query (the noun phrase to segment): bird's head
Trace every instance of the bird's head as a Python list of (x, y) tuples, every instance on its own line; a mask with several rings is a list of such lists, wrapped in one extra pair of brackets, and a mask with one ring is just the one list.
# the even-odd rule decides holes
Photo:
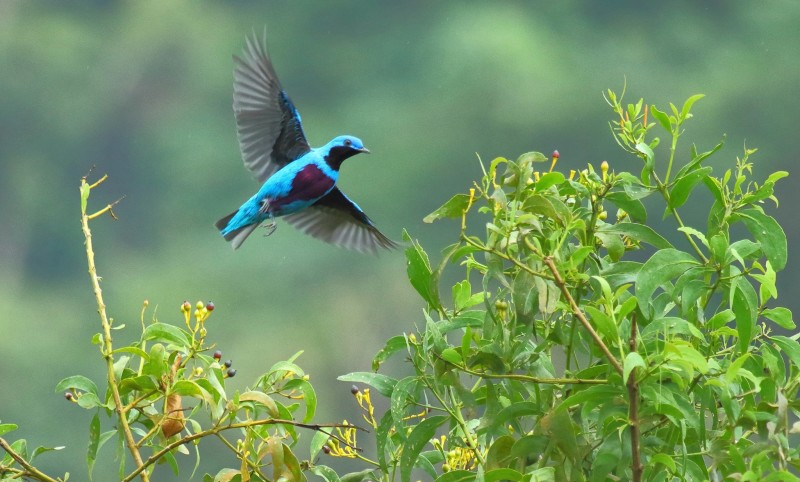
[(364, 146), (362, 141), (354, 136), (344, 135), (335, 138), (326, 145), (322, 149), (326, 162), (334, 169), (338, 170), (342, 162), (352, 156), (361, 153), (369, 153), (370, 151)]

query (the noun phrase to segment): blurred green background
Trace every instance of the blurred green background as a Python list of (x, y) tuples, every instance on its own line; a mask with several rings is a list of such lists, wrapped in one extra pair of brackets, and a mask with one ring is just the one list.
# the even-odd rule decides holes
[[(788, 0), (771, 2), (408, 2), (209, 2), (40, 2), (0, 0), (0, 394), (0, 420), (22, 426), (13, 436), (29, 438), (29, 445), (67, 445), (65, 450), (42, 457), (40, 466), (54, 475), (69, 471), (73, 480), (87, 480), (84, 460), (90, 415), (52, 391), (61, 377), (81, 373), (102, 381), (103, 364), (89, 338), (100, 329), (87, 274), (79, 221), (78, 181), (92, 166), (111, 177), (90, 199), (96, 209), (124, 194), (116, 222), (106, 217), (92, 223), (99, 270), (111, 316), (130, 327), (117, 335), (121, 343), (134, 339), (142, 300), (148, 299), (161, 321), (180, 323), (180, 302), (213, 299), (217, 308), (209, 323), (210, 335), (239, 370), (233, 384), (243, 388), (275, 362), (305, 349), (298, 363), (310, 373), (320, 400), (319, 421), (353, 419), (357, 413), (347, 384), (334, 380), (340, 374), (369, 368), (369, 361), (388, 336), (413, 329), (423, 306), (407, 282), (402, 252), (372, 257), (340, 250), (303, 236), (283, 223), (269, 239), (255, 235), (236, 253), (217, 234), (211, 224), (246, 200), (258, 187), (241, 163), (231, 107), (233, 53), (240, 53), (246, 32), (268, 26), (270, 51), (283, 84), (303, 116), (306, 133), (315, 147), (344, 132), (361, 137), (374, 154), (351, 159), (342, 169), (341, 185), (394, 240), (407, 228), (433, 256), (458, 235), (455, 221), (424, 225), (420, 219), (480, 174), (476, 153), (486, 160), (533, 150), (561, 152), (560, 168), (567, 170), (606, 160), (616, 169), (640, 169), (611, 139), (607, 122), (612, 116), (600, 93), (609, 87), (619, 91), (627, 77), (629, 102), (641, 96), (661, 107), (699, 92), (709, 95), (696, 105), (681, 154), (685, 157), (690, 141), (707, 151), (727, 132), (728, 141), (716, 169), (731, 167), (744, 146), (761, 148), (754, 158), (757, 178), (782, 168), (793, 175), (778, 186), (781, 209), (767, 208), (786, 229), (791, 254), (796, 251), (798, 226), (795, 160), (800, 156), (797, 116), (800, 106), (800, 3)], [(798, 257), (792, 256), (780, 279), (783, 303), (798, 310)], [(213, 444), (204, 449), (201, 470), (213, 470), (233, 461)], [(107, 446), (95, 470), (95, 480), (114, 480), (113, 447)], [(688, 204), (684, 218), (702, 228), (705, 222)], [(168, 468), (161, 467), (155, 480), (173, 480)]]

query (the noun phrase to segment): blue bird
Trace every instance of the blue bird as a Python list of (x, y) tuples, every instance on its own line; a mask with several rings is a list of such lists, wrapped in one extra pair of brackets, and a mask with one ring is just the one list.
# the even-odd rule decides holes
[(276, 229), (275, 218), (282, 217), (290, 224), (304, 233), (338, 246), (363, 252), (377, 252), (378, 248), (392, 249), (398, 246), (378, 230), (368, 216), (336, 186), (342, 162), (354, 155), (369, 152), (360, 139), (348, 135), (338, 136), (320, 148), (311, 148), (304, 134), (299, 113), (281, 86), (267, 52), (265, 28), (263, 42), (254, 34), (247, 38), (243, 57), (235, 56), (233, 105), (240, 147), (245, 165), (263, 186), (237, 210), (216, 222), (215, 226), (236, 250), (261, 223), (269, 220), (267, 236)]

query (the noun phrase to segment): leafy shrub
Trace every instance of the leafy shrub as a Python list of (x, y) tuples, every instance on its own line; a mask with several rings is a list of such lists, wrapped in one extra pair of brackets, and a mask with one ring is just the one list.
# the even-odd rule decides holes
[[(391, 338), (372, 362), (375, 373), (390, 356), (406, 356), (412, 372), (400, 380), (371, 372), (352, 373), (341, 379), (364, 382), (389, 399), (389, 410), (373, 425), (376, 430), (376, 478), (409, 481), (415, 469), (440, 482), (479, 480), (798, 480), (790, 471), (800, 469), (798, 433), (800, 344), (777, 331), (795, 329), (790, 310), (777, 305), (776, 273), (786, 267), (787, 240), (780, 226), (763, 208), (784, 172), (776, 172), (760, 183), (751, 181), (751, 148), (718, 178), (707, 160), (721, 149), (722, 143), (704, 153), (692, 146), (683, 164), (677, 142), (699, 96), (690, 97), (680, 110), (672, 104), (666, 112), (640, 102), (624, 106), (610, 90), (606, 99), (616, 115), (610, 125), (616, 143), (643, 166), (639, 175), (611, 169), (608, 163), (567, 174), (554, 170), (558, 157), (531, 152), (513, 161), (497, 157), (468, 192), (456, 195), (425, 219), (429, 222), (442, 218), (461, 219), (461, 233), (435, 266), (415, 240), (406, 251), (409, 279), (428, 307), (418, 330)], [(698, 189), (711, 194), (706, 227), (686, 226), (679, 213)], [(448, 302), (439, 290), (444, 270), (463, 270), (463, 279), (452, 286)], [(650, 209), (661, 209), (676, 227), (656, 229), (643, 202), (648, 196)], [(670, 141), (665, 161), (657, 161), (657, 130), (665, 131)], [(468, 224), (485, 223), (485, 236), (471, 235)]]

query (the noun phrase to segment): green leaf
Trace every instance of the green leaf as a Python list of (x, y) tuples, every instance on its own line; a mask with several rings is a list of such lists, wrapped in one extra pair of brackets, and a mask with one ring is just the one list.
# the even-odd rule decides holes
[(407, 343), (405, 336), (400, 335), (389, 338), (385, 345), (375, 356), (372, 361), (372, 370), (377, 371), (383, 362), (392, 356), (396, 352), (406, 349)]
[(736, 281), (733, 291), (733, 297), (730, 308), (736, 316), (736, 327), (739, 337), (738, 342), (738, 346), (741, 353), (746, 353), (754, 335), (754, 328), (757, 316), (758, 302), (756, 293), (750, 282), (740, 276)]
[(134, 390), (155, 390), (159, 388), (155, 377), (148, 375), (143, 375), (141, 376), (131, 377), (125, 378), (120, 381), (120, 393), (124, 395)]
[(10, 423), (6, 423), (4, 424), (0, 424), (0, 436), (4, 435), (5, 434), (18, 429), (18, 425)]
[(649, 175), (653, 172), (654, 160), (654, 153), (651, 147), (645, 143), (641, 142), (634, 146), (636, 150), (644, 156), (644, 166), (641, 174), (641, 178), (642, 182), (646, 184), (649, 183)]
[[(327, 466), (323, 465), (315, 465), (311, 467), (310, 471), (316, 475), (320, 476), (327, 482), (340, 482), (338, 474), (331, 468)], [(313, 459), (316, 454), (313, 454), (311, 458)]]
[(480, 310), (471, 310), (462, 312), (453, 319), (438, 322), (434, 325), (441, 335), (444, 335), (452, 331), (469, 327), (472, 328), (481, 328), (484, 324), (486, 313)]
[(228, 468), (223, 468), (214, 476), (213, 482), (241, 482), (241, 471)]
[(633, 370), (638, 367), (642, 368), (646, 368), (646, 364), (643, 358), (636, 352), (629, 352), (626, 356), (624, 360), (623, 367), (623, 381), (627, 382)]
[(767, 215), (757, 209), (748, 209), (739, 211), (730, 218), (733, 219), (740, 219), (748, 230), (760, 244), (765, 255), (772, 265), (775, 271), (780, 271), (785, 267), (787, 260), (787, 241), (786, 236), (782, 228), (773, 217)]
[(500, 427), (505, 426), (510, 421), (522, 417), (534, 415), (542, 415), (542, 410), (538, 403), (523, 401), (514, 403), (502, 409), (494, 418), (493, 425)]
[(715, 330), (720, 328), (730, 322), (734, 320), (736, 316), (732, 310), (727, 309), (717, 313), (710, 318), (707, 323), (710, 329)]
[(136, 355), (140, 357), (146, 361), (149, 359), (149, 355), (142, 349), (135, 346), (125, 346), (120, 348), (119, 348), (112, 351), (112, 354), (126, 353), (130, 353)]
[(401, 481), (406, 482), (410, 482), (412, 469), (421, 451), (430, 441), (435, 436), (437, 428), (448, 420), (449, 416), (434, 416), (425, 419), (416, 425), (408, 437), (401, 455), (400, 460)]
[(29, 462), (31, 462), (39, 455), (46, 452), (63, 450), (65, 448), (64, 446), (50, 447), (38, 446), (32, 453), (30, 457)]
[(254, 390), (250, 390), (240, 394), (239, 397), (239, 402), (251, 402), (255, 404), (263, 406), (266, 410), (269, 416), (273, 418), (278, 418), (279, 414), (279, 410), (277, 405), (273, 398), (264, 392)]
[(424, 218), (422, 222), (431, 223), (439, 219), (446, 218), (461, 218), (470, 203), (470, 196), (466, 194), (456, 194), (444, 204)]
[(653, 294), (657, 289), (672, 279), (682, 274), (689, 269), (701, 264), (692, 256), (685, 252), (674, 249), (663, 249), (658, 251), (643, 265), (638, 274), (635, 289), (635, 295), (643, 312), (650, 313), (650, 309), (648, 305)]
[(99, 414), (96, 412), (90, 423), (89, 432), (89, 440), (87, 454), (87, 464), (90, 481), (92, 478), (93, 468), (95, 464), (99, 447), (100, 431), (100, 425)]
[(577, 439), (575, 434), (576, 430), (573, 425), (569, 412), (562, 404), (549, 414), (542, 418), (541, 424), (546, 432), (553, 440), (561, 451), (567, 456), (568, 460), (577, 461), (579, 451)]
[(284, 386), (284, 390), (300, 390), (303, 394), (303, 398), (306, 407), (306, 411), (303, 419), (303, 423), (307, 423), (311, 421), (315, 415), (317, 404), (317, 397), (314, 388), (310, 382), (301, 378), (295, 378), (297, 379), (289, 380)]
[(174, 383), (171, 388), (171, 392), (183, 396), (187, 396), (202, 399), (203, 397), (203, 391), (195, 381), (191, 380), (187, 380), (179, 380)]
[(191, 336), (183, 330), (180, 329), (172, 325), (156, 322), (146, 327), (141, 338), (144, 341), (155, 340), (168, 343), (171, 343), (180, 347), (186, 347), (191, 346)]
[(55, 389), (55, 392), (63, 392), (67, 390), (74, 389), (84, 392), (94, 394), (96, 397), (98, 392), (96, 384), (91, 380), (84, 376), (80, 375), (74, 375), (63, 379), (58, 383)]
[(561, 172), (555, 171), (544, 174), (540, 178), (536, 183), (536, 191), (539, 192), (543, 191), (549, 188), (554, 185), (561, 184), (566, 180), (564, 176)]
[(392, 392), (398, 380), (381, 374), (368, 372), (353, 372), (339, 377), (336, 380), (351, 382), (364, 383), (374, 388), (382, 395), (386, 397), (391, 397)]
[[(11, 449), (18, 454), (24, 459), (28, 460), (27, 447), (27, 441), (24, 439), (19, 439), (10, 444)], [(7, 453), (0, 462), (0, 467), (7, 467), (11, 465), (14, 460), (11, 455)], [(0, 475), (5, 475), (5, 472), (0, 472)], [(6, 482), (7, 478), (2, 482)]]
[(685, 102), (681, 110), (680, 115), (681, 119), (686, 119), (690, 118), (690, 111), (695, 102), (705, 97), (705, 94), (697, 94), (688, 98)]
[(85, 179), (82, 179), (80, 187), (81, 209), (81, 214), (86, 214), (87, 202), (91, 191), (90, 186)]
[(712, 172), (712, 167), (702, 167), (690, 172), (682, 177), (678, 178), (670, 192), (669, 207), (675, 209), (685, 204), (694, 188), (699, 183)]
[(613, 262), (617, 262), (623, 255), (625, 251), (625, 247), (619, 235), (611, 234), (600, 231), (595, 232), (595, 237), (600, 240), (603, 247), (605, 247)]
[(800, 369), (800, 345), (797, 340), (784, 336), (777, 335), (769, 337), (786, 355), (796, 368)]
[(674, 341), (665, 343), (664, 352), (673, 354), (672, 359), (684, 361), (690, 365), (695, 369), (702, 374), (708, 373), (708, 360), (690, 344), (681, 340), (672, 340)]
[(438, 289), (430, 263), (429, 258), (418, 242), (412, 240), (409, 234), (404, 229), (403, 236), (403, 240), (411, 244), (405, 251), (407, 262), (407, 272), (410, 283), (420, 295), (430, 306), (438, 309), (442, 306), (439, 300)]
[(604, 385), (594, 385), (586, 389), (578, 391), (568, 397), (562, 402), (561, 407), (569, 408), (591, 402), (591, 403), (598, 404), (602, 402), (610, 402), (621, 395), (620, 387)]
[(456, 349), (452, 348), (453, 347), (448, 347), (441, 352), (441, 358), (450, 363), (454, 365), (461, 366), (463, 365), (463, 360), (461, 356)]
[(659, 249), (666, 249), (673, 248), (672, 244), (650, 227), (646, 225), (635, 223), (628, 222), (612, 225), (603, 225), (597, 231), (608, 233), (627, 236), (634, 240), (647, 243)]
[(609, 201), (620, 209), (621, 209), (628, 213), (631, 219), (637, 222), (642, 223), (646, 222), (647, 218), (646, 208), (640, 200), (623, 191), (617, 191), (608, 194), (605, 199)]
[(563, 226), (565, 223), (565, 219), (548, 197), (540, 194), (535, 194), (524, 200), (522, 210), (528, 213), (537, 214), (556, 221)]
[[(523, 475), (517, 471), (509, 468), (497, 468), (499, 469), (489, 470), (485, 473), (483, 478), (484, 482), (514, 481), (520, 481), (523, 479)], [(531, 480), (530, 478), (525, 480)]]
[(669, 116), (665, 112), (658, 110), (653, 104), (649, 108), (651, 114), (658, 122), (667, 132), (672, 132)]
[(616, 342), (619, 338), (616, 325), (613, 319), (607, 314), (595, 307), (587, 304), (584, 308), (585, 311), (590, 317), (597, 329), (607, 341)]
[(768, 309), (763, 311), (762, 315), (776, 323), (780, 327), (788, 330), (792, 330), (796, 328), (796, 324), (793, 320), (791, 311), (787, 308), (783, 307), (776, 307), (778, 308)]
[(334, 430), (332, 429), (321, 429), (316, 431), (315, 432), (310, 443), (310, 451), (309, 460), (313, 462), (316, 458), (319, 453), (326, 444), (329, 439), (330, 439), (330, 435), (323, 430)]
[(472, 472), (464, 470), (456, 470), (449, 472), (445, 473), (435, 479), (435, 482), (473, 482), (476, 478), (476, 474)]
[[(676, 317), (663, 317), (654, 320), (641, 330), (642, 339), (646, 339), (660, 335), (665, 339), (675, 335), (680, 335), (692, 337), (698, 340), (704, 340), (705, 338), (702, 332), (691, 323), (684, 319)], [(723, 321), (723, 324), (733, 319), (733, 313), (727, 310), (731, 317), (728, 321)]]
[(709, 247), (708, 241), (705, 235), (699, 231), (691, 227), (685, 226), (681, 226), (677, 230), (686, 234), (694, 237), (698, 239), (704, 246)]
[(658, 453), (653, 455), (650, 460), (652, 465), (659, 464), (663, 465), (668, 468), (671, 472), (675, 472), (677, 470), (676, 465), (672, 457), (666, 454), (662, 453)]
[(305, 374), (301, 367), (300, 367), (291, 360), (282, 360), (273, 364), (270, 368), (268, 373), (273, 374), (285, 372), (286, 373), (292, 374), (298, 377), (302, 377), (306, 375)]
[(346, 474), (341, 477), (341, 482), (368, 482), (374, 479), (374, 469), (366, 469), (361, 471)]
[(389, 409), (397, 429), (400, 438), (405, 439), (406, 437), (405, 427), (406, 413), (407, 406), (415, 401), (414, 395), (417, 391), (418, 381), (416, 377), (409, 376), (399, 380), (395, 386), (390, 398), (390, 405)]

